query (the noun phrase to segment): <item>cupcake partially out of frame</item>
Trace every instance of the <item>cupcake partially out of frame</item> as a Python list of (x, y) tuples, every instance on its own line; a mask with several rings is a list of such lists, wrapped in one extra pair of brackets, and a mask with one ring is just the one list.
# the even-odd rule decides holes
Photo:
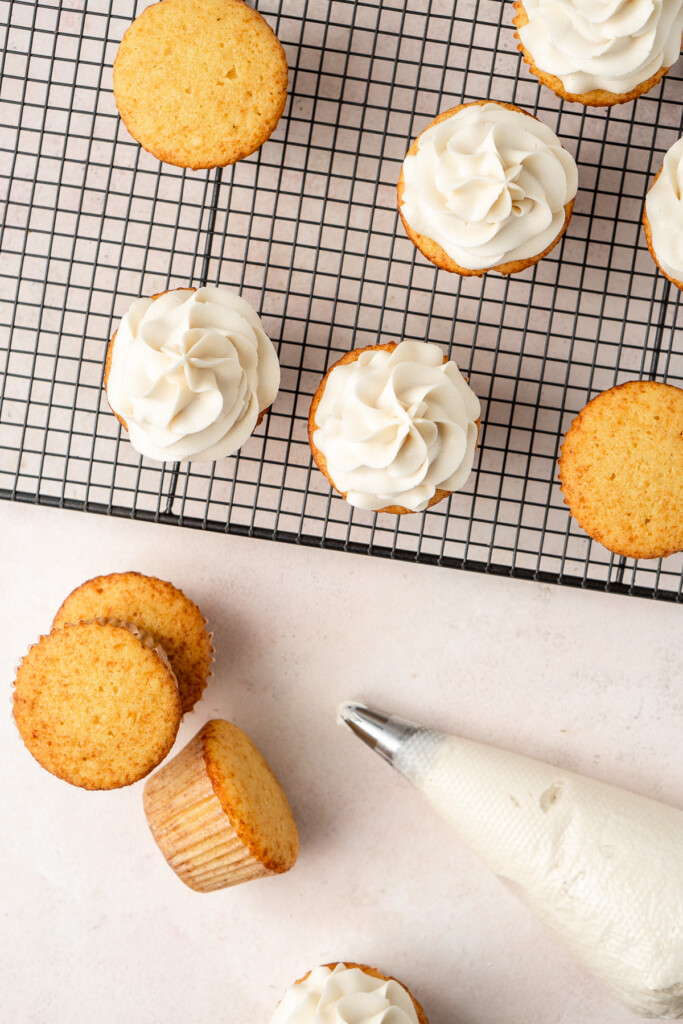
[(571, 513), (588, 535), (616, 554), (636, 559), (662, 558), (683, 549), (683, 390), (664, 383), (648, 380), (627, 382), (597, 395), (576, 417), (564, 439), (559, 466), (562, 491)]
[(677, 141), (666, 153), (663, 164), (646, 196), (643, 217), (644, 229), (649, 250), (655, 262), (664, 275), (679, 289), (683, 290), (683, 138)]
[(114, 94), (121, 118), (134, 139), (161, 161), (183, 167), (197, 169), (229, 165), (251, 154), (270, 137), (283, 111), (287, 93), (287, 62), (282, 46), (264, 18), (241, 0), (164, 0), (146, 8), (126, 31), (115, 59), (113, 72)]
[(270, 1024), (317, 1024), (322, 1021), (352, 1021), (356, 1024), (375, 1024), (387, 1020), (394, 1024), (428, 1024), (424, 1010), (406, 986), (372, 967), (351, 962), (340, 962), (315, 968), (287, 990), (271, 1019)]
[(404, 161), (398, 185), (398, 209), (408, 235), (424, 256), (438, 267), (463, 276), (480, 276), (491, 270), (506, 275), (523, 271), (547, 255), (562, 237), (570, 221), (578, 183), (577, 165), (550, 127), (514, 105), (491, 101), (481, 101), (457, 106), (440, 114), (413, 142)]
[(30, 648), (17, 670), (14, 694), (14, 718), (29, 753), (49, 772), (65, 781), (89, 790), (113, 789), (134, 783), (154, 769), (171, 750), (181, 719), (181, 705), (176, 679), (165, 656), (154, 640), (130, 625), (102, 620), (56, 628)]
[(405, 341), (355, 350), (347, 354), (329, 369), (313, 398), (308, 421), (309, 442), (317, 467), (350, 504), (362, 509), (397, 514), (423, 511), (462, 487), (471, 472), (478, 435), (480, 403), (453, 361), (446, 359), (438, 345)]
[(545, 85), (562, 98), (589, 106), (608, 106), (631, 101), (653, 88), (669, 71), (680, 55), (683, 29), (683, 3), (678, 0), (537, 0), (515, 0), (513, 21), (517, 28), (518, 47), (533, 74)]
[(177, 680), (183, 714), (190, 712), (200, 698), (210, 676), (213, 653), (211, 636), (206, 627), (206, 620), (198, 606), (179, 589), (169, 582), (135, 572), (123, 572), (95, 577), (76, 588), (64, 601), (53, 622), (53, 628), (96, 618), (120, 620), (133, 624), (153, 639), (165, 652)]
[(108, 345), (104, 382), (110, 407), (128, 433), (133, 447), (142, 455), (158, 461), (212, 461), (234, 454), (248, 439), (277, 395), (281, 378), (277, 353), (253, 307), (236, 293), (222, 286), (178, 289), (134, 301)]
[(196, 891), (208, 892), (290, 870), (298, 856), (298, 833), (285, 793), (268, 764), (248, 736), (232, 724), (221, 720), (214, 720), (207, 723), (189, 744), (146, 783), (143, 797), (146, 817), (154, 838), (168, 864), (185, 884)]

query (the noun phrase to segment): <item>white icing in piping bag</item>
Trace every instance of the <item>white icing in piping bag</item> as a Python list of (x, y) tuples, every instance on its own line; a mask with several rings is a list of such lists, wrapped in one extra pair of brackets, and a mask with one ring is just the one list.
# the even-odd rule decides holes
[(565, 943), (572, 953), (634, 1012), (643, 1016), (683, 1019), (683, 811), (527, 757), (425, 728), (352, 701), (339, 706), (339, 719), (418, 788), (461, 838), (529, 909)]

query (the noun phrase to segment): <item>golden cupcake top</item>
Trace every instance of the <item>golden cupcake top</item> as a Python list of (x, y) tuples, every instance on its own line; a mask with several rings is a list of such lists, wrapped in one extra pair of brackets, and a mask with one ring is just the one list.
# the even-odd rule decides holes
[(135, 140), (163, 162), (194, 169), (230, 165), (256, 151), (272, 133), (283, 111), (287, 93), (287, 61), (282, 47), (266, 20), (242, 0), (164, 0), (145, 9), (124, 34), (114, 65), (114, 95), (122, 120)]
[(162, 651), (155, 649), (148, 639), (122, 624), (101, 621), (70, 625), (54, 630), (31, 647), (17, 670), (13, 701), (14, 718), (27, 749), (44, 768), (64, 781), (88, 789), (112, 789), (134, 783), (145, 776), (163, 760), (173, 746), (182, 713), (176, 680)]
[(206, 627), (206, 620), (198, 606), (179, 589), (169, 582), (135, 572), (126, 572), (99, 576), (80, 584), (65, 600), (55, 616), (52, 628), (58, 628), (70, 623), (101, 617), (133, 623), (156, 640), (167, 656), (178, 683), (183, 714), (189, 712), (200, 698), (210, 676), (213, 653), (211, 636)]
[(628, 382), (599, 394), (576, 417), (565, 437), (559, 463), (561, 487), (571, 513), (586, 533), (615, 553), (626, 557), (646, 559), (660, 558), (683, 549), (683, 390), (668, 384), (648, 380)]

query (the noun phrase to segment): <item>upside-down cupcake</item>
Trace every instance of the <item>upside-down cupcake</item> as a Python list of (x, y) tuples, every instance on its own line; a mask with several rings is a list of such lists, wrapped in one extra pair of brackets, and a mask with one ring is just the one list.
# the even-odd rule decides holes
[(174, 743), (181, 718), (181, 705), (176, 679), (164, 654), (154, 641), (129, 624), (101, 620), (55, 628), (31, 647), (17, 670), (14, 694), (14, 718), (27, 749), (44, 768), (62, 780), (89, 790), (111, 789), (129, 785), (144, 777), (164, 759)]
[(183, 714), (190, 712), (200, 698), (210, 676), (213, 653), (211, 636), (206, 627), (206, 620), (198, 606), (179, 589), (169, 582), (135, 572), (123, 572), (95, 577), (76, 588), (65, 600), (55, 616), (53, 628), (96, 618), (120, 620), (133, 624), (150, 637), (163, 649), (177, 680)]
[(283, 112), (287, 93), (287, 61), (282, 47), (266, 20), (242, 0), (165, 0), (148, 6), (126, 31), (115, 59), (113, 73), (114, 97), (123, 121), (133, 138), (161, 161), (194, 169), (228, 165), (249, 155), (268, 139)]
[(314, 395), (307, 424), (313, 459), (332, 485), (351, 504), (362, 509), (398, 514), (422, 511), (464, 486), (471, 470), (477, 441), (480, 403), (453, 361), (446, 359), (438, 345), (406, 341), (350, 351), (329, 370)]
[(232, 724), (221, 720), (214, 720), (207, 723), (189, 744), (146, 783), (144, 791), (144, 808), (150, 830), (166, 861), (184, 883), (196, 891), (207, 892), (287, 871), (293, 866), (298, 854), (298, 833), (285, 793), (268, 764), (248, 736)]
[(270, 1024), (315, 1024), (319, 1021), (351, 1021), (355, 1024), (428, 1024), (423, 1008), (408, 989), (394, 978), (383, 974), (375, 968), (350, 962), (341, 962), (315, 968), (288, 989), (271, 1019)]
[(683, 291), (683, 138), (677, 141), (666, 153), (663, 164), (646, 196), (643, 217), (644, 229), (649, 250), (655, 262), (666, 278)]
[(110, 407), (128, 433), (134, 448), (142, 455), (158, 461), (212, 461), (234, 454), (248, 439), (279, 392), (280, 370), (276, 351), (254, 309), (236, 293), (223, 287), (174, 289), (133, 303), (110, 341), (106, 361), (104, 382)]
[(637, 559), (661, 558), (683, 549), (683, 389), (647, 379), (628, 382), (599, 394), (576, 417), (564, 439), (559, 466), (562, 491), (571, 513), (586, 533), (616, 554)]
[(683, 5), (681, 0), (514, 0), (516, 35), (524, 60), (542, 83), (564, 99), (592, 106), (607, 106), (630, 101), (653, 88), (668, 72), (680, 55), (683, 29)]
[(398, 209), (408, 235), (423, 255), (438, 267), (464, 276), (480, 276), (492, 269), (504, 275), (520, 272), (542, 259), (557, 244), (569, 225), (578, 183), (577, 165), (550, 127), (514, 105), (490, 101), (481, 101), (457, 106), (440, 114), (413, 142), (404, 161), (398, 185)]

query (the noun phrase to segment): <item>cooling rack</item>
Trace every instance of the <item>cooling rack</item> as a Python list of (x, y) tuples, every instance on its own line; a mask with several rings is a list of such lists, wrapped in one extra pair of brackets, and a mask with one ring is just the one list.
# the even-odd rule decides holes
[[(148, 3), (126, 0), (0, 0), (0, 138), (3, 211), (0, 242), (0, 498), (102, 513), (680, 601), (683, 590), (683, 558), (640, 563), (615, 557), (588, 539), (569, 517), (557, 485), (556, 462), (562, 435), (579, 409), (600, 390), (641, 375), (683, 385), (680, 294), (656, 271), (640, 227), (643, 198), (666, 150), (682, 133), (683, 86), (679, 67), (637, 102), (601, 111), (564, 103), (538, 84), (519, 59), (511, 25), (512, 4), (498, 0), (257, 0), (282, 42), (290, 64), (290, 92), (285, 114), (270, 141), (254, 156), (222, 171), (190, 172), (160, 164), (131, 140), (116, 114), (110, 72), (122, 33)], [(398, 222), (394, 187), (409, 142), (436, 113), (459, 102), (487, 97), (518, 103), (550, 125), (577, 159), (581, 181), (573, 218), (562, 243), (537, 266), (515, 277), (459, 278), (433, 268), (417, 253)], [(237, 287), (257, 309), (279, 349), (283, 386), (269, 416), (237, 456), (217, 462), (165, 466), (138, 458), (107, 406), (101, 387), (107, 341), (132, 299), (172, 287), (207, 283)], [(476, 467), (466, 489), (424, 514), (392, 518), (351, 509), (311, 465), (305, 430), (310, 400), (325, 369), (350, 348), (402, 338), (439, 342), (466, 372), (482, 401), (483, 427)]]

